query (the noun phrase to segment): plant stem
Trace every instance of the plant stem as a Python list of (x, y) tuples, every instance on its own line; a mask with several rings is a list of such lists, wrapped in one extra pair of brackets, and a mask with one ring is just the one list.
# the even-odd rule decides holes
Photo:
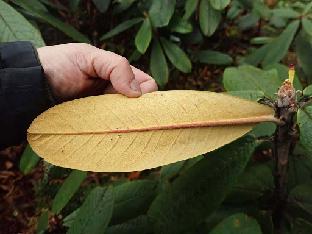
[(277, 128), (274, 138), (274, 150), (275, 166), (274, 177), (275, 187), (273, 197), (273, 211), (272, 216), (276, 234), (282, 232), (281, 228), (283, 221), (283, 215), (287, 202), (288, 193), (287, 192), (287, 180), (288, 168), (289, 156), (291, 148), (295, 133), (295, 128), (294, 117), (297, 110), (296, 95), (295, 90), (290, 82), (285, 81), (278, 91), (278, 96), (277, 101), (275, 107), (276, 112), (275, 117), (279, 119), (282, 123)]

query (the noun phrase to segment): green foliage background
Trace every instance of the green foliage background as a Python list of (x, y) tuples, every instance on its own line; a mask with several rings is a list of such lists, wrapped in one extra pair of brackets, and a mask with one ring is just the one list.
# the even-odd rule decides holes
[[(168, 89), (167, 83), (185, 73), (191, 74), (206, 64), (213, 71), (223, 71), (222, 88), (233, 95), (252, 100), (265, 96), (274, 99), (277, 89), (287, 77), (287, 64), (296, 63), (296, 89), (303, 90), (302, 95), (312, 96), (312, 65), (312, 1), (297, 0), (160, 0), (70, 0), (66, 2), (43, 0), (0, 0), (0, 42), (30, 40), (38, 47), (47, 44), (73, 42), (90, 43), (102, 48), (114, 51), (127, 57), (132, 63), (141, 65), (155, 78), (161, 89)], [(272, 144), (269, 139), (275, 130), (275, 125), (265, 123), (258, 126), (246, 136), (207, 155), (165, 166), (158, 170), (143, 172), (139, 180), (130, 181), (123, 175), (118, 175), (116, 181), (105, 175), (100, 175), (97, 183), (91, 182), (86, 172), (68, 170), (44, 164), (45, 171), (43, 179), (37, 186), (38, 208), (39, 215), (37, 233), (49, 232), (49, 219), (57, 215), (61, 218), (63, 231), (70, 233), (140, 233), (144, 234), (155, 233), (214, 233), (274, 233), (272, 218), (273, 162), (271, 154)], [(298, 110), (297, 119), (300, 135), (290, 159), (288, 189), (289, 193), (282, 233), (312, 233), (312, 210), (311, 206), (312, 182), (312, 106)], [(37, 164), (39, 159), (28, 146), (21, 159), (20, 166), (22, 172), (29, 173)], [(65, 179), (61, 185), (49, 185), (50, 179)], [(50, 32), (57, 36), (54, 40)]]

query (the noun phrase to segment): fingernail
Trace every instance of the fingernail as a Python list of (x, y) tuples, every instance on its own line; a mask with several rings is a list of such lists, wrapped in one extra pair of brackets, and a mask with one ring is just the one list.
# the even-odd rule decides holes
[(138, 81), (134, 79), (130, 84), (130, 86), (132, 90), (137, 92), (141, 92), (140, 85)]

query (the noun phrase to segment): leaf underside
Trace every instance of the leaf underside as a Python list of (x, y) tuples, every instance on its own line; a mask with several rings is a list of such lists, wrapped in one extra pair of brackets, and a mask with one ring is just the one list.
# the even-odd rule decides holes
[(179, 91), (174, 91), (157, 92), (146, 94), (139, 98), (130, 98), (117, 94), (113, 94), (79, 99), (56, 106), (45, 112), (35, 119), (28, 130), (28, 140), (35, 152), (49, 162), (55, 165), (89, 171), (103, 171), (110, 172), (143, 170), (156, 167), (191, 158), (218, 148), (238, 138), (248, 132), (257, 123), (265, 121), (274, 121), (272, 109), (257, 103), (222, 94), (197, 91)]

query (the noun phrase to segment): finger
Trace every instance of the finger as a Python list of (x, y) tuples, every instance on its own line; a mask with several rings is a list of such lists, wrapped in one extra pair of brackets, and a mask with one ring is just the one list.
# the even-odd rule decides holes
[(110, 74), (110, 80), (114, 89), (120, 93), (121, 93), (129, 97), (137, 97), (141, 95), (141, 92), (139, 82), (136, 80), (129, 63), (126, 59), (122, 58), (118, 64), (113, 68)]
[(140, 86), (142, 94), (143, 94), (156, 91), (158, 90), (158, 87), (154, 79), (149, 79), (151, 80), (148, 80), (144, 82), (141, 83)]
[(135, 79), (139, 81), (141, 83), (151, 79), (153, 79), (153, 78), (141, 70), (133, 66), (131, 66), (133, 72), (135, 76)]
[(111, 82), (113, 87), (116, 91), (129, 97), (137, 97), (141, 95), (141, 89), (140, 91), (139, 81), (135, 80), (135, 76), (127, 59), (114, 53), (98, 49), (97, 48), (97, 52), (93, 54), (92, 59), (92, 64), (96, 73), (100, 78), (105, 79), (109, 79)]
[(131, 66), (133, 72), (135, 76), (135, 79), (139, 81), (140, 82), (140, 86), (142, 94), (151, 92), (159, 90), (157, 84), (153, 78), (139, 69), (135, 68), (136, 67)]
[[(140, 86), (142, 94), (153, 92), (158, 90), (158, 87), (156, 83), (153, 79), (151, 79), (141, 83)], [(118, 93), (113, 87), (110, 83), (105, 89), (104, 92), (106, 94), (113, 94)]]

